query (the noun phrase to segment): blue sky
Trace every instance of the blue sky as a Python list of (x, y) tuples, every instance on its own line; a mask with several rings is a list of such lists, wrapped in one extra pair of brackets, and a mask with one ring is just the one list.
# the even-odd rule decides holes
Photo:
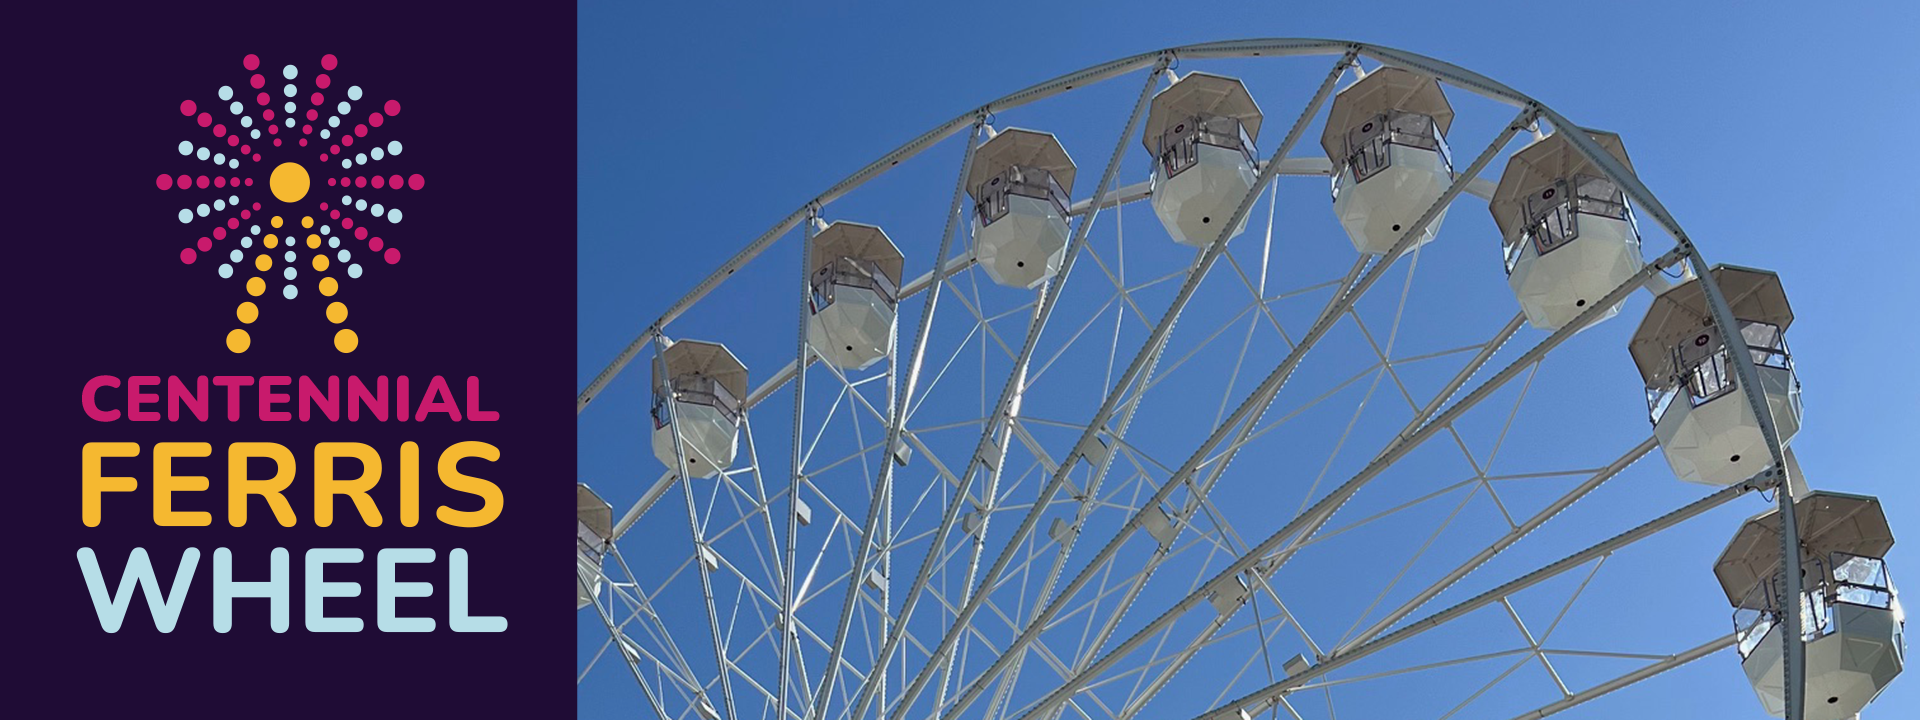
[[(1789, 336), (1807, 399), (1806, 427), (1793, 443), (1815, 486), (1881, 496), (1899, 536), (1920, 542), (1920, 496), (1899, 453), (1920, 436), (1920, 384), (1902, 361), (1920, 349), (1904, 325), (1920, 303), (1912, 272), (1920, 258), (1902, 201), (1920, 157), (1900, 129), (1920, 108), (1910, 47), (1920, 10), (1903, 3), (1833, 3), (1760, 11), (1748, 3), (1452, 4), (1375, 2), (1362, 5), (1217, 3), (945, 6), (840, 2), (813, 7), (583, 3), (580, 10), (578, 388), (700, 278), (801, 203), (897, 144), (982, 102), (1066, 71), (1161, 46), (1246, 37), (1327, 37), (1367, 41), (1429, 55), (1481, 72), (1542, 100), (1577, 122), (1621, 133), (1639, 173), (1713, 260), (1780, 270), (1798, 318)], [(1664, 534), (1644, 552), (1610, 561), (1570, 614), (1571, 642), (1670, 629), (1682, 639), (1635, 646), (1670, 652), (1725, 631), (1727, 615), (1707, 568), (1739, 520), (1766, 507), (1750, 497)], [(1604, 462), (1647, 433), (1622, 341), (1646, 303), (1642, 294), (1615, 320), (1580, 336), (1572, 359), (1550, 361), (1526, 410), (1553, 427), (1591, 423), (1599, 430), (1518, 435), (1502, 458), (1575, 468)], [(792, 357), (793, 319), (789, 280), (794, 259), (773, 252), (687, 317), (682, 335), (727, 340), (760, 375)], [(579, 475), (621, 510), (661, 472), (644, 445), (645, 366), (636, 363), (580, 420)], [(1554, 522), (1568, 527), (1531, 550), (1524, 543), (1474, 577), (1494, 583), (1705, 493), (1670, 479), (1656, 456)], [(926, 270), (959, 153), (952, 141), (829, 209), (829, 217), (881, 222), (908, 253), (908, 277)], [(1728, 652), (1567, 713), (1567, 717), (1763, 716)], [(1134, 75), (1074, 94), (1088, 97), (1002, 119), (1058, 131), (1082, 167), (1076, 198), (1089, 193), (1140, 80)], [(1250, 63), (1201, 68), (1245, 75), (1270, 114), (1262, 152), (1276, 143), (1326, 64), (1300, 60), (1281, 71)], [(1394, 688), (1449, 698), (1425, 703), (1336, 690), (1335, 706), (1347, 718), (1394, 707), (1434, 718), (1491, 676), (1466, 670), (1408, 679)], [(1342, 269), (1351, 258), (1316, 189), (1283, 189), (1280, 228), (1293, 221), (1288, 191), (1311, 218), (1298, 265)], [(1399, 565), (1365, 561), (1419, 543), (1427, 532), (1391, 528), (1328, 544), (1323, 567), (1382, 576)], [(1450, 317), (1415, 298), (1403, 347), (1429, 350), (1496, 327), (1513, 311), (1495, 286), (1470, 331), (1440, 332)], [(677, 523), (643, 521), (625, 552), (644, 563), (681, 564), (688, 549), (684, 512)], [(1220, 398), (1146, 417), (1174, 461), (1185, 457)], [(639, 692), (603, 664), (579, 693), (583, 718), (641, 709)], [(1453, 149), (1463, 165), (1510, 111), (1453, 91), (1462, 118)], [(1250, 484), (1229, 473), (1218, 498), (1247, 508), (1298, 504), (1303, 488)], [(1458, 203), (1435, 247), (1493, 241), (1478, 200)], [(1276, 461), (1312, 451), (1302, 483), (1316, 472), (1333, 437), (1300, 432), (1260, 448)], [(1101, 386), (1098, 366), (1055, 395), (1062, 415), (1090, 413)], [(1876, 718), (1920, 714), (1920, 689), (1907, 677), (1867, 711)], [(766, 454), (784, 457), (790, 396), (758, 413)], [(1137, 206), (1120, 219), (1142, 237), (1135, 267), (1185, 258), (1153, 249), (1152, 214)], [(1420, 272), (1482, 272), (1491, 252), (1434, 254)], [(1211, 706), (1213, 688), (1186, 694), (1178, 685), (1158, 707), (1180, 718)], [(1303, 371), (1289, 387), (1322, 390), (1353, 371), (1333, 365)], [(1389, 314), (1403, 276), (1390, 273), (1361, 309)], [(1465, 420), (1467, 443), (1481, 453), (1502, 416)], [(1274, 308), (1292, 333), (1304, 328), (1319, 300)], [(1279, 520), (1251, 512), (1233, 523), (1262, 538)], [(687, 609), (683, 638), (705, 639), (703, 610)], [(1904, 546), (1892, 554), (1895, 580), (1918, 578)], [(1505, 704), (1470, 705), (1459, 717), (1506, 717)], [(1515, 488), (1514, 504), (1544, 504), (1554, 491)], [(1588, 685), (1628, 666), (1599, 665), (1575, 671)], [(1145, 179), (1137, 142), (1120, 183)], [(1327, 477), (1336, 483), (1366, 458), (1346, 457)], [(583, 613), (583, 648), (605, 632)], [(1099, 272), (1082, 266), (1072, 283), (1094, 287)], [(1218, 321), (1182, 323), (1183, 332), (1200, 333)], [(1408, 382), (1436, 389), (1446, 372)]]

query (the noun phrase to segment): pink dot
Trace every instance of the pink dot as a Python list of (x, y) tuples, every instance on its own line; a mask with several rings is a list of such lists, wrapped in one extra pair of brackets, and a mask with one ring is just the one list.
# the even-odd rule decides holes
[(163, 191), (172, 189), (174, 181), (172, 176), (164, 174), (157, 176), (156, 183), (157, 188)]
[(239, 187), (241, 182), (240, 178), (236, 177), (229, 177), (229, 185), (232, 187)]
[(337, 220), (340, 218), (340, 211), (336, 209), (336, 210), (331, 211), (330, 218)]
[(321, 73), (316, 78), (316, 83), (319, 88), (324, 89), (328, 88), (330, 85), (330, 78), (327, 74)]
[(195, 262), (197, 254), (192, 247), (182, 249), (179, 255), (180, 259), (183, 264), (191, 264)]
[(353, 131), (356, 136), (362, 137), (366, 136), (368, 129), (365, 124), (357, 124)]
[(373, 237), (369, 242), (369, 247), (373, 252), (378, 252), (382, 249), (384, 244), (382, 239), (378, 237)]
[[(225, 240), (227, 228), (222, 226), (216, 226), (212, 233), (213, 239), (220, 240)], [(207, 249), (206, 247), (201, 247), (203, 251)]]
[(366, 227), (363, 227), (356, 229), (355, 234), (356, 239), (366, 240), (368, 233)]
[(314, 92), (310, 98), (311, 104), (318, 105), (323, 104), (324, 100), (324, 96), (318, 92)]
[(211, 250), (211, 241), (206, 237), (200, 237), (197, 242), (197, 247), (199, 251), (204, 252)]
[[(245, 181), (245, 185), (249, 187), (253, 184), (253, 179), (248, 177)], [(259, 160), (259, 155), (254, 155), (254, 160), (257, 161)]]
[(210, 113), (200, 113), (196, 120), (200, 127), (210, 127), (212, 124), (212, 119)]
[(363, 176), (357, 176), (354, 181), (354, 186), (357, 188), (364, 188), (367, 184), (367, 179)]
[[(258, 153), (254, 153), (252, 156), (252, 160), (255, 162), (261, 162), (261, 155)], [(252, 184), (250, 178), (247, 183), (249, 186)]]
[(191, 177), (187, 175), (180, 175), (177, 179), (176, 183), (180, 188), (185, 189), (189, 187), (192, 181)]
[(394, 189), (398, 189), (402, 187), (405, 181), (398, 175), (393, 175), (388, 180), (388, 186)]
[(226, 136), (226, 129), (223, 124), (218, 124), (213, 126), (213, 132), (216, 137), (222, 137)]
[[(327, 183), (330, 186), (335, 186), (337, 181), (333, 178), (328, 178)], [(324, 162), (327, 156), (323, 154), (320, 159)]]
[(214, 177), (214, 187), (225, 187), (225, 177)]
[(243, 59), (243, 67), (250, 71), (258, 68), (260, 61), (257, 55), (253, 54), (248, 54)]
[(228, 143), (230, 147), (239, 145), (239, 139), (238, 135), (228, 136)]
[(353, 145), (354, 140), (351, 135), (347, 135), (342, 137), (342, 144), (349, 147)]
[[(242, 210), (240, 217), (244, 219), (250, 218), (251, 211), (247, 210)], [(250, 185), (250, 179), (249, 182)]]
[(306, 112), (306, 119), (309, 121), (313, 121), (317, 120), (318, 113), (317, 110), (309, 108)]
[(261, 203), (256, 202), (251, 205), (252, 210), (257, 211), (261, 209), (262, 207)]
[(340, 146), (336, 144), (330, 147), (329, 153), (335, 155), (339, 154), (340, 150)]
[(319, 206), (322, 210), (328, 209), (330, 203), (325, 202), (321, 202)]
[(337, 65), (337, 59), (335, 55), (331, 54), (325, 54), (321, 59), (321, 64), (324, 69), (330, 71), (336, 69)]
[(209, 177), (202, 175), (204, 176), (199, 176), (195, 179), (195, 183), (198, 188), (204, 189), (209, 187), (210, 181)]
[(424, 186), (424, 177), (420, 174), (412, 174), (408, 180), (408, 186), (414, 190), (421, 190)]
[(388, 100), (384, 105), (385, 113), (389, 116), (396, 116), (401, 112), (401, 107), (397, 100)]
[(281, 140), (277, 138), (273, 140), (273, 145), (278, 148), (281, 144)]
[[(269, 125), (268, 130), (269, 134), (277, 134), (278, 130), (278, 125)], [(275, 140), (275, 146), (279, 145), (278, 140)]]
[(242, 145), (240, 149), (243, 154), (250, 154), (251, 152), (250, 145)]
[(400, 251), (396, 248), (387, 248), (384, 252), (384, 259), (390, 264), (397, 264), (400, 259)]
[(376, 112), (371, 114), (368, 119), (369, 124), (374, 127), (380, 127), (384, 121), (384, 116), (381, 114)]
[(260, 89), (264, 87), (265, 79), (263, 75), (259, 74), (255, 74), (251, 76), (250, 81), (251, 86), (256, 89)]
[(349, 229), (353, 228), (353, 222), (352, 218), (345, 218), (341, 220), (343, 227)]
[(304, 148), (307, 144), (307, 141), (304, 137), (299, 140), (299, 145)]
[(270, 108), (263, 111), (263, 119), (269, 122), (273, 120), (275, 115), (274, 111)]
[(257, 95), (256, 100), (259, 105), (267, 105), (270, 101), (270, 97), (266, 92), (262, 92)]
[(385, 184), (385, 177), (376, 175), (372, 178), (371, 183), (373, 187), (377, 189), (384, 188)]
[(179, 107), (183, 116), (193, 116), (196, 111), (196, 104), (191, 99), (182, 101)]
[(312, 134), (312, 126), (309, 124), (303, 124), (302, 129), (303, 134)]
[[(239, 225), (239, 219), (235, 218), (229, 218), (227, 225), (227, 229), (237, 229)], [(243, 218), (245, 212), (243, 209)]]

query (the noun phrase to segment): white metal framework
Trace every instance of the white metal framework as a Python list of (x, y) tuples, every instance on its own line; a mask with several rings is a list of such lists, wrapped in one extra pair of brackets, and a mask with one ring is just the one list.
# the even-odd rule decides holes
[[(1353, 41), (1277, 39), (1208, 43), (1139, 54), (1062, 76), (979, 106), (887, 153), (777, 222), (660, 316), (578, 395), (582, 413), (633, 359), (684, 337), (727, 344), (747, 364), (753, 388), (739, 403), (739, 454), (724, 472), (700, 478), (682, 454), (661, 473), (651, 459), (627, 478), (582, 478), (603, 496), (624, 482), (641, 491), (613, 528), (597, 573), (583, 562), (580, 683), (638, 682), (633, 701), (660, 719), (880, 720), (1329, 717), (1391, 707), (1395, 717), (1547, 717), (1733, 646), (1734, 635), (1686, 619), (1721, 616), (1708, 562), (1681, 567), (1707, 594), (1662, 593), (1660, 603), (1700, 608), (1660, 627), (1640, 609), (1575, 606), (1592, 584), (1631, 585), (1644, 565), (1669, 562), (1658, 533), (1753, 493), (1775, 492), (1784, 517), (1793, 517), (1787, 460), (1747, 352), (1729, 352), (1772, 455), (1766, 471), (1703, 497), (1642, 458), (1655, 450), (1622, 339), (1632, 322), (1599, 323), (1640, 289), (1663, 290), (1663, 273), (1699, 275), (1718, 325), (1738, 326), (1695, 244), (1630, 169), (1554, 110), (1489, 78), (1428, 57)], [(1437, 237), (1428, 231), (1456, 200), (1490, 199), (1504, 157), (1547, 131), (1563, 134), (1672, 245), (1556, 331), (1531, 330), (1506, 287), (1499, 234), (1454, 217)], [(1462, 149), (1486, 143), (1386, 252), (1358, 254), (1323, 203), (1341, 171), (1307, 143), (1338, 90), (1371, 63), (1437, 78), (1461, 108), (1449, 136)], [(1092, 153), (1067, 205), (1072, 231), (1057, 273), (1031, 290), (989, 283), (970, 250), (970, 172), (978, 145), (1026, 106), (1130, 75), (1141, 83), (1118, 137), (1044, 126), (1070, 147), (1109, 148), (1094, 183)], [(885, 230), (906, 256), (890, 349), (869, 366), (824, 361), (807, 339), (814, 235), (830, 221), (871, 222), (854, 190), (936, 147), (955, 152), (959, 180), (940, 218)], [(1199, 251), (1174, 244), (1153, 217), (1139, 135), (1152, 96), (1208, 62), (1241, 74), (1271, 117), (1252, 188)], [(767, 291), (722, 283), (782, 249), (799, 257), (799, 291), (755, 313), (798, 313), (798, 336), (733, 333), (739, 318), (699, 309), (725, 291), (764, 301)], [(1529, 397), (1549, 391), (1563, 402), (1618, 405), (1574, 418), (1526, 415)], [(1257, 81), (1251, 58), (1330, 58), (1301, 73)], [(1796, 717), (1800, 636), (1783, 632), (1788, 717)], [(1799, 578), (1794, 523), (1781, 534), (1785, 578)], [(1602, 508), (1555, 524), (1591, 495)], [(1105, 97), (1103, 129), (1128, 108)], [(1716, 515), (1727, 532), (1750, 507)], [(1306, 100), (1294, 115), (1282, 89)]]

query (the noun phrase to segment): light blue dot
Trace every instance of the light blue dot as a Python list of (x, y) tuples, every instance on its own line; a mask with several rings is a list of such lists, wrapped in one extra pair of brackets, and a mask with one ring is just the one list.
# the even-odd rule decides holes
[(363, 211), (367, 210), (367, 202), (363, 199), (356, 202), (354, 206), (356, 210)]
[(258, 129), (253, 129), (251, 132), (251, 138), (257, 140), (261, 137), (261, 131)]
[(341, 204), (352, 204), (353, 200), (349, 195), (343, 195), (341, 199)]
[(261, 231), (261, 227), (257, 225), (250, 225), (250, 234), (259, 234)]
[[(283, 104), (283, 108), (285, 112), (290, 114), (296, 112), (297, 106), (293, 101), (289, 101)], [(289, 84), (288, 88), (290, 91), (294, 88)]]
[(251, 247), (252, 241), (251, 237), (243, 237), (240, 242), (241, 248), (247, 248)]
[(194, 148), (191, 142), (183, 140), (178, 146), (179, 155), (180, 154), (184, 156), (191, 154)]
[(341, 115), (346, 115), (351, 113), (351, 106), (347, 101), (342, 101), (337, 104), (337, 112)]
[(181, 223), (190, 223), (193, 217), (193, 212), (187, 209), (183, 209), (179, 211), (178, 217)]
[(387, 220), (391, 223), (399, 223), (402, 219), (402, 212), (397, 208), (393, 208), (387, 214)]
[(341, 248), (337, 254), (338, 261), (344, 263), (349, 261), (351, 257), (351, 253), (349, 249)]
[(296, 279), (298, 274), (296, 268), (288, 265), (283, 272), (283, 276), (285, 279), (290, 281)]
[(233, 96), (233, 89), (229, 86), (221, 86), (218, 92), (219, 98), (223, 101), (231, 100)]
[(387, 146), (387, 152), (392, 155), (401, 155), (403, 147), (400, 141), (396, 140), (390, 142)]
[(357, 164), (363, 165), (368, 162), (367, 157), (364, 153), (358, 153), (354, 159)]
[(348, 96), (351, 100), (358, 101), (362, 96), (362, 91), (360, 87), (356, 85), (349, 88), (347, 92)]
[(218, 271), (219, 276), (223, 278), (229, 278), (232, 276), (233, 272), (232, 266), (228, 264), (223, 264), (219, 266)]
[(226, 205), (224, 200), (216, 199), (212, 206), (215, 211), (224, 211)]
[[(335, 248), (339, 247), (340, 241), (338, 237), (329, 237), (329, 247)], [(341, 259), (344, 261), (344, 257)], [(342, 252), (345, 253), (344, 249)]]
[(383, 206), (379, 204), (374, 204), (371, 209), (371, 213), (376, 217), (381, 216), (384, 212)]
[(238, 195), (230, 195), (227, 201), (229, 205), (238, 206), (239, 202), (237, 196)]
[(298, 73), (297, 69), (294, 65), (288, 64), (283, 69), (283, 75), (286, 79), (291, 80), (296, 78)]
[(195, 156), (200, 160), (207, 160), (211, 154), (209, 150), (203, 146), (197, 149)]
[(283, 287), (283, 296), (287, 299), (294, 299), (298, 293), (297, 289), (293, 284), (289, 284)]
[(253, 120), (251, 116), (243, 116), (241, 122), (241, 126), (244, 128), (251, 128)]
[(242, 115), (244, 111), (244, 105), (238, 101), (235, 101), (229, 104), (230, 113), (237, 116)]
[(362, 276), (362, 267), (356, 263), (349, 265), (348, 272), (349, 277), (357, 279)]
[(241, 250), (235, 249), (230, 252), (229, 257), (231, 262), (239, 262), (244, 259), (244, 255)]
[[(294, 127), (295, 123), (295, 119), (292, 117), (287, 117), (285, 121), (285, 126), (289, 128)], [(293, 112), (290, 109), (289, 112)]]
[(325, 235), (330, 234), (330, 226), (322, 224), (319, 229), (319, 234)]
[(352, 165), (352, 159), (342, 159), (342, 167), (351, 169)]
[(377, 161), (383, 159), (385, 154), (383, 148), (375, 147), (369, 152), (372, 159)]
[(338, 116), (334, 116), (329, 118), (328, 122), (329, 126), (337, 128), (340, 124), (340, 120)]
[(214, 155), (214, 164), (225, 164), (226, 160), (224, 153), (219, 153)]
[(239, 160), (237, 158), (229, 160), (228, 165), (229, 169), (237, 169), (239, 165)]
[(196, 214), (201, 217), (207, 217), (210, 213), (209, 206), (203, 203), (197, 206), (196, 210)]
[[(284, 254), (285, 261), (291, 263), (295, 261), (297, 257), (294, 250), (289, 249)], [(291, 238), (289, 238), (290, 242)]]
[(294, 84), (288, 83), (283, 88), (283, 92), (286, 97), (293, 97), (297, 91), (297, 89)]
[(330, 138), (330, 130), (323, 128), (320, 132), (320, 137), (324, 140)]

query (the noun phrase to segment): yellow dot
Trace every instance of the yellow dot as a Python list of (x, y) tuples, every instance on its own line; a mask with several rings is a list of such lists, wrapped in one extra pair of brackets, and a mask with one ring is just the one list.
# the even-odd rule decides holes
[(324, 277), (319, 284), (319, 290), (325, 296), (333, 296), (338, 290), (338, 283), (333, 277)]
[(330, 322), (337, 324), (344, 322), (348, 316), (348, 308), (341, 302), (336, 301), (329, 304), (326, 310), (326, 316)]
[(329, 266), (330, 262), (327, 256), (323, 255), (315, 255), (312, 260), (312, 265), (315, 271), (325, 272)]
[(285, 162), (276, 167), (271, 174), (269, 182), (272, 193), (280, 201), (290, 203), (298, 201), (305, 197), (310, 187), (310, 178), (306, 169), (297, 163)]
[(321, 243), (321, 237), (317, 234), (310, 234), (306, 239), (306, 243), (308, 247), (317, 249)]
[(279, 216), (272, 216), (270, 223), (272, 227), (277, 228), (281, 227), (283, 222), (282, 218)]
[(301, 224), (303, 228), (309, 228), (313, 227), (314, 221), (311, 216), (306, 216), (302, 218)]
[(357, 348), (358, 342), (357, 334), (352, 330), (343, 328), (337, 332), (334, 338), (334, 342), (336, 349), (343, 353), (351, 353)]
[(250, 301), (239, 304), (236, 313), (237, 317), (242, 323), (249, 324), (253, 323), (258, 318), (259, 312), (258, 307)]
[(273, 248), (277, 247), (279, 238), (275, 235), (269, 234), (264, 237), (263, 242), (264, 246), (268, 248)]
[(248, 293), (253, 296), (259, 296), (263, 294), (265, 289), (265, 281), (259, 277), (254, 277), (247, 280), (246, 287)]
[(270, 270), (272, 266), (272, 261), (269, 255), (262, 253), (256, 257), (256, 266), (258, 270), (264, 272)]
[(250, 335), (243, 329), (234, 329), (226, 336), (226, 344), (229, 350), (234, 353), (243, 353), (249, 349), (250, 345)]

